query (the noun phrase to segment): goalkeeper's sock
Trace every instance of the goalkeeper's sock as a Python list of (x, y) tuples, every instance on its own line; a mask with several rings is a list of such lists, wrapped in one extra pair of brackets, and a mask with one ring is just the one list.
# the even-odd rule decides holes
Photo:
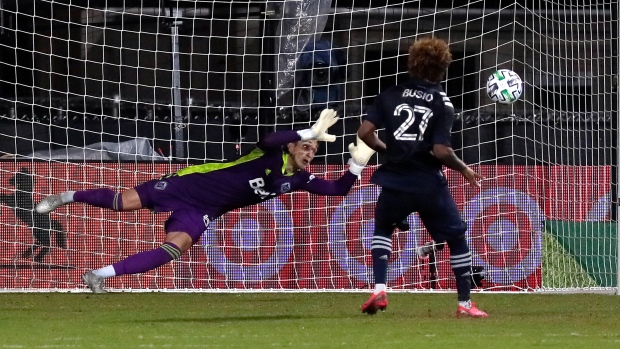
[(127, 274), (132, 274), (143, 273), (154, 269), (171, 261), (180, 257), (182, 253), (180, 249), (174, 243), (166, 242), (158, 248), (148, 251), (142, 252), (129, 256), (123, 260), (113, 264), (116, 276)]
[(115, 211), (122, 211), (123, 209), (122, 195), (110, 189), (106, 188), (99, 188), (97, 189), (93, 189), (81, 191), (78, 191), (73, 194), (73, 201), (78, 202), (86, 203), (90, 205), (98, 207), (111, 209)]
[(67, 192), (60, 193), (60, 197), (63, 204), (66, 204), (74, 202), (74, 198), (73, 197), (75, 193), (75, 191), (65, 191)]
[(380, 284), (385, 285), (387, 280), (387, 275), (389, 260), (391, 253), (392, 243), (391, 238), (384, 236), (379, 235), (375, 235), (372, 239), (372, 247), (371, 252), (373, 263), (373, 270), (375, 282), (375, 285)]
[(92, 271), (93, 274), (106, 278), (116, 276), (116, 273), (113, 266), (112, 265), (108, 265), (108, 266), (98, 269)]

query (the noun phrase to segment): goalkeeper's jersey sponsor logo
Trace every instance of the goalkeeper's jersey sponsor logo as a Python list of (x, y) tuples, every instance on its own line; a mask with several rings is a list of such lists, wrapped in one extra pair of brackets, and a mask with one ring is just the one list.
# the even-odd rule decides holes
[(278, 194), (270, 192), (264, 189), (265, 185), (265, 181), (262, 177), (258, 177), (249, 181), (250, 187), (254, 190), (254, 194), (259, 195), (261, 199), (262, 200), (270, 196), (275, 196)]

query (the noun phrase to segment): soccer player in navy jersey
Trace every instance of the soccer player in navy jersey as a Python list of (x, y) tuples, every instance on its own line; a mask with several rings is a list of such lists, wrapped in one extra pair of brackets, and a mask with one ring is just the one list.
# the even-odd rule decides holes
[[(420, 218), (434, 241), (447, 243), (450, 250), (450, 264), (455, 276), (458, 296), (457, 316), (487, 317), (486, 313), (480, 310), (470, 301), (471, 277), (471, 255), (465, 236), (467, 226), (461, 217), (442, 171), (442, 165), (461, 173), (470, 184), (479, 187), (482, 176), (475, 172), (456, 156), (451, 146), (451, 129), (454, 118), (454, 107), (439, 84), (452, 60), (448, 44), (443, 40), (435, 38), (423, 38), (416, 41), (409, 49), (408, 68), (411, 78), (408, 82), (393, 87), (379, 94), (358, 130), (358, 137), (374, 150), (386, 154), (386, 162), (379, 167), (371, 178), (371, 182), (383, 187), (375, 208), (375, 229), (371, 244), (375, 289), (369, 299), (360, 309), (365, 313), (374, 314), (379, 310), (385, 310), (388, 304), (386, 292), (387, 269), (392, 247), (392, 234), (396, 222), (401, 222), (413, 212), (418, 212)], [(385, 143), (379, 139), (375, 131), (380, 128), (385, 128)]]
[(173, 174), (145, 182), (121, 193), (115, 192), (108, 188), (103, 188), (80, 191), (71, 191), (50, 195), (37, 204), (35, 210), (40, 213), (48, 213), (64, 204), (80, 202), (117, 211), (130, 211), (145, 208), (158, 212), (172, 212), (164, 225), (166, 236), (163, 244), (155, 249), (134, 254), (116, 263), (82, 274), (82, 281), (95, 293), (105, 293), (104, 280), (109, 277), (146, 272), (178, 258), (197, 242), (211, 221), (232, 210), (259, 203), (289, 192), (304, 190), (314, 194), (334, 196), (346, 195), (371, 157), (374, 151), (358, 141), (357, 145), (349, 144), (351, 156), (349, 170), (336, 180), (326, 180), (318, 178), (305, 170), (310, 164), (318, 150), (318, 141), (335, 141), (335, 136), (327, 133), (327, 129), (337, 121), (337, 112), (325, 108), (312, 128), (298, 131), (291, 130), (271, 133), (260, 139), (255, 150), (233, 162), (223, 163), (209, 163), (187, 167)]

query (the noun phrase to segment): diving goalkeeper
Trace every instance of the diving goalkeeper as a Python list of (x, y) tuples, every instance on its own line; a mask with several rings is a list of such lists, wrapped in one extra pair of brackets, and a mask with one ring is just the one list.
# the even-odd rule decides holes
[(211, 221), (232, 210), (259, 203), (289, 192), (301, 190), (320, 195), (342, 196), (347, 194), (374, 152), (363, 143), (351, 144), (349, 148), (352, 157), (349, 161), (349, 170), (336, 180), (326, 180), (318, 178), (305, 170), (310, 164), (318, 149), (318, 141), (333, 141), (337, 138), (326, 131), (338, 120), (336, 111), (325, 108), (312, 128), (297, 131), (291, 130), (270, 133), (263, 137), (252, 152), (235, 161), (227, 163), (209, 163), (187, 167), (167, 176), (145, 182), (121, 193), (105, 188), (77, 191), (69, 191), (48, 196), (36, 205), (35, 210), (39, 213), (48, 213), (65, 204), (79, 202), (116, 211), (130, 211), (147, 208), (157, 212), (172, 212), (164, 225), (166, 235), (163, 244), (155, 249), (135, 254), (113, 264), (83, 274), (80, 279), (95, 293), (105, 293), (104, 280), (109, 277), (147, 272), (178, 258), (197, 242)]

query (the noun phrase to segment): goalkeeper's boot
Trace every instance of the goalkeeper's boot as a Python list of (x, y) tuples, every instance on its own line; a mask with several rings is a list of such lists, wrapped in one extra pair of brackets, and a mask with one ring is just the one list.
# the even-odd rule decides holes
[(35, 212), (42, 214), (46, 214), (51, 212), (63, 205), (63, 203), (60, 194), (54, 194), (45, 198), (41, 201), (35, 206)]
[(430, 254), (434, 253), (436, 251), (434, 242), (430, 241), (421, 246), (417, 247), (417, 254), (419, 258), (424, 259), (428, 258)]
[(464, 306), (458, 306), (456, 314), (457, 317), (465, 317), (484, 318), (488, 317), (488, 314), (481, 310), (477, 308), (476, 303), (472, 302), (471, 301), (471, 306), (468, 308)]
[(92, 271), (88, 271), (81, 276), (81, 278), (85, 285), (86, 285), (90, 288), (93, 293), (107, 293), (107, 291), (103, 288), (105, 279), (102, 277), (93, 273)]
[(362, 305), (361, 308), (362, 312), (367, 314), (372, 315), (376, 314), (379, 309), (383, 311), (387, 308), (388, 304), (387, 292), (383, 291), (376, 294), (374, 292), (367, 302)]

